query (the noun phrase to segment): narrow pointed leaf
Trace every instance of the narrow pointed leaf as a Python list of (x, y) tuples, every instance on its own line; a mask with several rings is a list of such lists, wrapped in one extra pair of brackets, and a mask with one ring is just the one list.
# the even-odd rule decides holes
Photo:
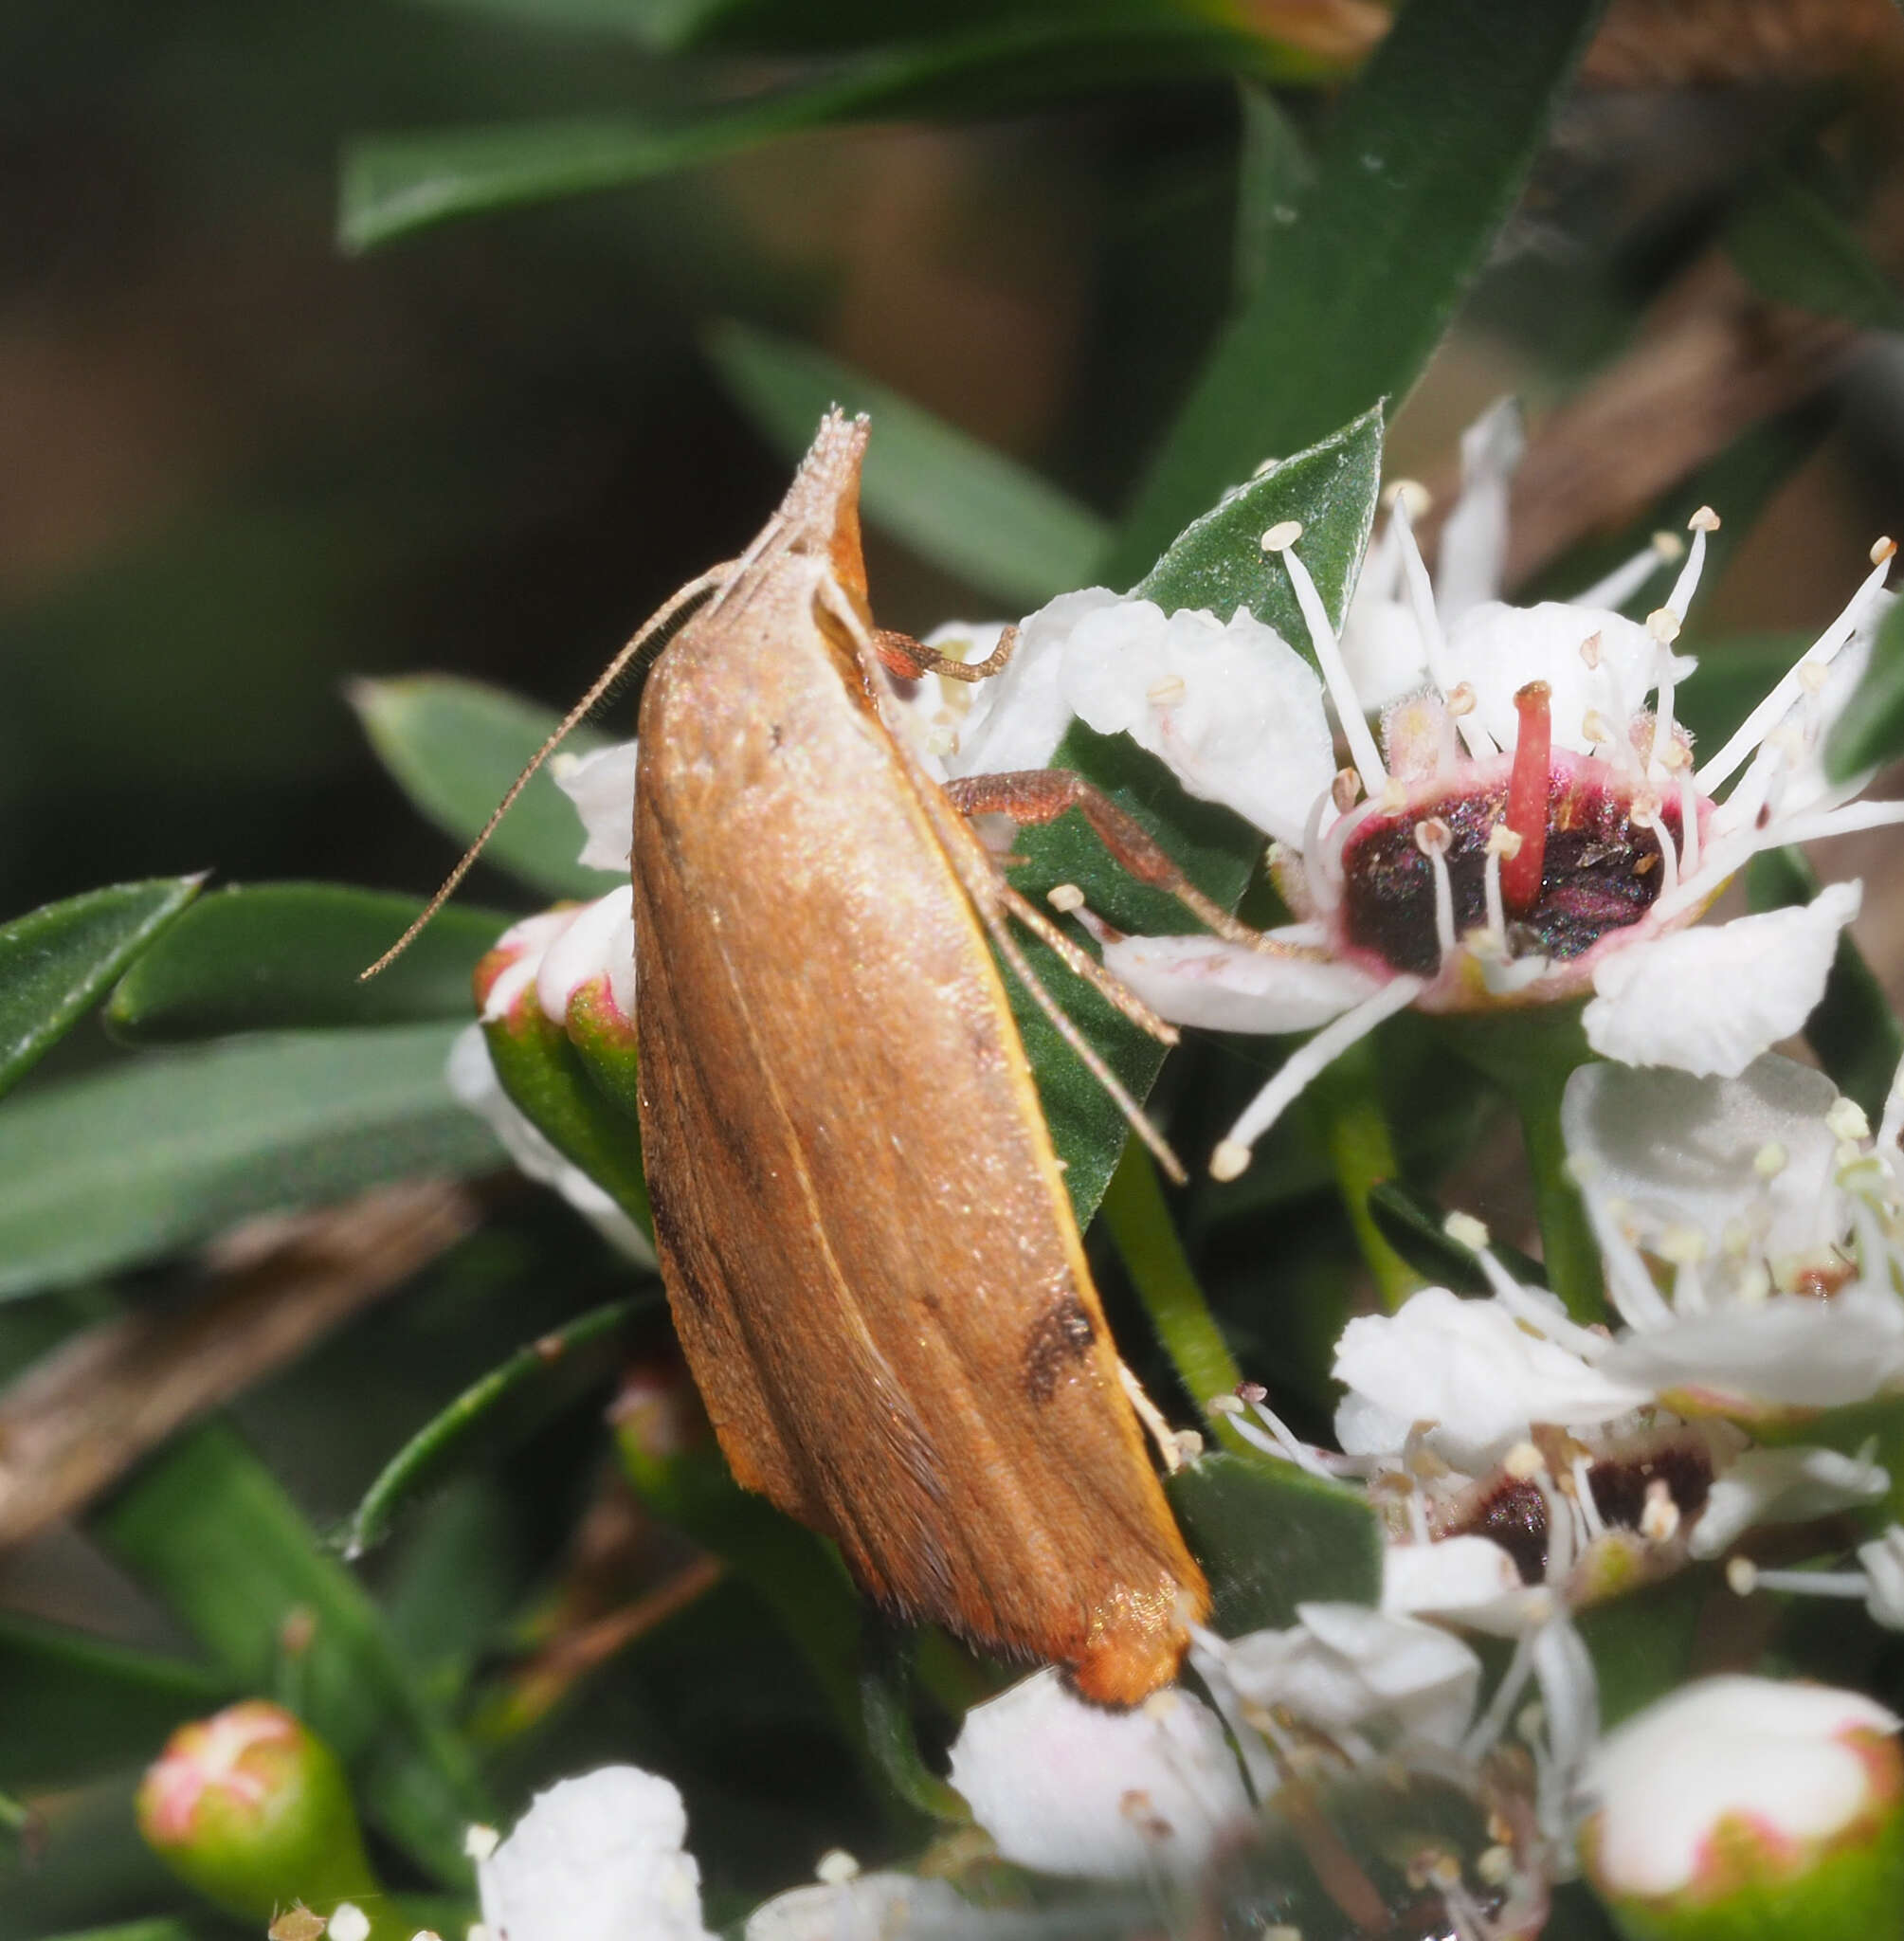
[(250, 1691), (278, 1695), (327, 1739), (351, 1769), (360, 1802), (373, 1822), (444, 1885), (462, 1885), (470, 1877), (462, 1843), (467, 1823), (493, 1817), (467, 1750), (426, 1696), (364, 1589), (322, 1546), (274, 1479), (228, 1427), (213, 1423), (175, 1444), (96, 1520), (96, 1533), (230, 1677)]
[(407, 1503), (442, 1483), (484, 1449), (492, 1448), (529, 1421), (539, 1419), (608, 1366), (603, 1349), (612, 1346), (629, 1317), (648, 1303), (631, 1298), (602, 1306), (525, 1348), (485, 1374), (425, 1425), (388, 1462), (362, 1499), (351, 1521), (347, 1551), (354, 1557), (380, 1542)]
[(930, 561), (1006, 603), (1012, 618), (1057, 594), (1091, 583), (1110, 539), (1109, 527), (1095, 514), (1040, 478), (891, 390), (818, 351), (729, 320), (709, 334), (709, 355), (731, 393), (789, 462), (796, 462), (808, 446), (820, 417), (832, 406), (871, 414), (875, 430), (866, 456), (861, 500), (862, 514)]
[(110, 987), (114, 978), (159, 935), (195, 896), (202, 879), (194, 877), (115, 885), (41, 908), (0, 928), (0, 1095), (10, 1089)]
[[(1252, 481), (1190, 525), (1133, 590), (1168, 611), (1206, 608), (1225, 619), (1244, 607), (1296, 644), (1308, 640), (1280, 560), (1264, 553), (1259, 541), (1266, 527), (1293, 517), (1304, 526), (1303, 553), (1332, 617), (1339, 625), (1368, 541), (1379, 489), (1382, 444), (1381, 413), (1370, 410), (1333, 436)], [(1188, 798), (1162, 764), (1124, 735), (1101, 736), (1074, 721), (1052, 761), (1083, 773), (1151, 831), (1206, 894), (1234, 909), (1264, 845), (1263, 835), (1223, 807)], [(1095, 1213), (1129, 1130), (1120, 1113), (1014, 978), (1006, 982), (1080, 1224)], [(1026, 860), (1011, 873), (1015, 887), (1038, 903), (1060, 882), (1077, 883), (1093, 909), (1129, 932), (1179, 932), (1194, 926), (1175, 900), (1133, 885), (1074, 814), (1047, 827), (1021, 829), (1013, 852)], [(1047, 988), (1140, 1099), (1161, 1067), (1163, 1051), (1038, 946), (1029, 952)]]
[[(1473, 1249), (1448, 1233), (1443, 1210), (1432, 1196), (1397, 1180), (1382, 1180), (1369, 1193), (1369, 1209), (1381, 1234), (1424, 1281), (1435, 1283), (1463, 1294), (1486, 1295), (1491, 1287)], [(1539, 1261), (1496, 1240), (1490, 1249), (1511, 1275), (1525, 1285), (1546, 1286), (1545, 1270)]]
[(1852, 227), (1825, 200), (1784, 167), (1767, 169), (1727, 223), (1722, 241), (1736, 266), (1757, 289), (1775, 301), (1834, 317), (1862, 328), (1904, 330), (1904, 298), (1877, 267)]
[[(349, 696), (380, 759), (421, 813), (461, 845), (473, 842), (512, 783), (556, 725), (559, 716), (481, 682), (446, 676), (357, 681)], [(578, 864), (584, 831), (575, 810), (545, 767), (528, 785), (492, 837), (483, 856), (543, 896), (593, 898), (615, 887), (616, 875)], [(610, 736), (586, 724), (571, 734), (565, 749), (580, 755), (607, 744)]]
[(193, 1245), (243, 1218), (268, 1210), (324, 1204), (405, 1176), (469, 1173), (499, 1165), (503, 1155), (489, 1131), (448, 1094), (443, 1071), (457, 1027), (444, 1025), (277, 1036), (150, 1057), (39, 1091), (0, 1113), (0, 1298), (76, 1281)]
[(506, 914), (454, 903), (444, 909), (395, 964), (366, 984), (358, 974), (402, 934), (422, 907), (414, 898), (326, 883), (276, 883), (228, 888), (200, 901), (131, 968), (114, 990), (105, 1014), (114, 1035), (135, 1043), (162, 1043), (249, 1031), (390, 1025), (435, 1020), (467, 1021), (473, 1014), (471, 981), (476, 962), (513, 919)]
[(214, 1670), (125, 1647), (97, 1637), (12, 1615), (0, 1615), (0, 1784), (37, 1791), (68, 1786), (150, 1760), (173, 1726), (212, 1711), (236, 1694), (229, 1679)]
[(1267, 457), (1298, 449), (1385, 395), (1398, 406), (1421, 372), (1511, 207), (1544, 136), (1548, 119), (1601, 10), (1591, 0), (1558, 0), (1532, 9), (1519, 0), (1443, 0), (1405, 9), (1339, 110), (1297, 217), (1275, 236), (1252, 300), (1224, 334), (1164, 443), (1111, 557), (1110, 584), (1140, 571), (1173, 530)]
[(1262, 1628), (1285, 1628), (1297, 1622), (1297, 1605), (1313, 1601), (1343, 1601), (1373, 1605), (1380, 1601), (1382, 1544), (1377, 1519), (1361, 1492), (1270, 1460), (1217, 1453), (1187, 1465), (1167, 1480), (1166, 1491), (1192, 1552), (1204, 1568), (1212, 1587), (1214, 1628), (1228, 1637)]

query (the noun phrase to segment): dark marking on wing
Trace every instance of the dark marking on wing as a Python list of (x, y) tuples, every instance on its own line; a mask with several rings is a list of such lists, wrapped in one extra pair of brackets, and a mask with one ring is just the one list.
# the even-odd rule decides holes
[(1091, 1318), (1077, 1296), (1066, 1296), (1045, 1310), (1028, 1330), (1022, 1359), (1022, 1379), (1026, 1395), (1037, 1404), (1050, 1401), (1062, 1375), (1088, 1355), (1096, 1336)]

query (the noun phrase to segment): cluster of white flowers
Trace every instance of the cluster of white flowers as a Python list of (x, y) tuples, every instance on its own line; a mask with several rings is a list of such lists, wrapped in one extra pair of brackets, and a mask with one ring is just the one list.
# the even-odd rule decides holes
[[(1689, 928), (1757, 850), (1904, 818), (1825, 776), (1822, 750), (1887, 605), (1888, 539), (1848, 607), (1716, 754), (1696, 759), (1675, 701), (1696, 663), (1675, 651), (1717, 518), (1696, 514), (1689, 548), (1662, 538), (1575, 602), (1514, 608), (1496, 597), (1519, 419), (1501, 408), (1471, 430), (1433, 584), (1413, 540), (1414, 491), (1396, 489), (1338, 638), (1289, 523), (1263, 534), (1303, 612), (1312, 660), (1242, 609), (1226, 622), (1096, 590), (1063, 595), (1024, 623), (1006, 671), (974, 689), (930, 678), (894, 689), (887, 717), (943, 778), (1043, 767), (1073, 719), (1139, 741), (1194, 795), (1227, 805), (1271, 837), (1274, 876), (1297, 920), (1254, 946), (1204, 935), (1125, 937), (1081, 911), (1114, 972), (1174, 1023), (1277, 1034), (1310, 1032), (1217, 1149), (1211, 1170), (1233, 1176), (1262, 1132), (1331, 1059), (1403, 1007), (1465, 1011), (1581, 998), (1595, 1062), (1569, 1080), (1562, 1133), (1601, 1253), (1617, 1329), (1585, 1326), (1497, 1261), (1478, 1222), (1451, 1220), (1490, 1291), (1420, 1290), (1392, 1314), (1351, 1320), (1335, 1349), (1337, 1451), (1298, 1442), (1253, 1388), (1215, 1405), (1268, 1454), (1364, 1486), (1386, 1533), (1380, 1606), (1303, 1604), (1292, 1627), (1230, 1639), (1199, 1630), (1190, 1659), (1208, 1701), (1176, 1688), (1122, 1715), (1084, 1705), (1048, 1670), (971, 1711), (952, 1752), (952, 1779), (1004, 1858), (1042, 1873), (1155, 1885), (1203, 1871), (1294, 1777), (1429, 1769), (1485, 1796), (1503, 1759), (1532, 1774), (1492, 1849), (1434, 1878), (1456, 1930), (1477, 1937), (1536, 1932), (1583, 1830), (1615, 1884), (1685, 1878), (1720, 1792), (1799, 1840), (1836, 1827), (1851, 1808), (1796, 1801), (1780, 1769), (1848, 1787), (1842, 1733), (1895, 1732), (1883, 1709), (1839, 1694), (1821, 1706), (1752, 1679), (1679, 1695), (1667, 1756), (1652, 1726), (1600, 1740), (1593, 1665), (1573, 1621), (1583, 1606), (1702, 1560), (1727, 1558), (1733, 1590), (1859, 1597), (1877, 1621), (1904, 1630), (1904, 1528), (1893, 1525), (1837, 1572), (1763, 1570), (1733, 1550), (1763, 1525), (1810, 1523), (1891, 1501), (1893, 1478), (1869, 1452), (1829, 1445), (1829, 1412), (1904, 1393), (1904, 1089), (1877, 1129), (1820, 1074), (1771, 1053), (1813, 1010), (1859, 886), (1833, 884), (1806, 907)], [(636, 1931), (693, 1941), (704, 1934), (679, 1796), (662, 1782), (621, 1769), (548, 1793), (481, 1868), (485, 1919), (500, 1941), (579, 1941)], [(484, 1016), (531, 1003), (560, 1025), (586, 989), (633, 1016), (628, 889), (526, 921), (501, 939)], [(970, 1907), (945, 1883), (839, 1870), (757, 1911), (747, 1941), (975, 1932)], [(626, 1218), (503, 1099), (478, 1030), (458, 1052), (457, 1081), (517, 1156), (627, 1244)], [(589, 831), (584, 862), (626, 872), (635, 766), (630, 743), (557, 770)], [(1513, 1660), (1483, 1707), (1482, 1661), (1461, 1630), (1513, 1639)], [(942, 627), (928, 644), (973, 659), (990, 653), (1001, 627)], [(1675, 584), (1642, 625), (1616, 609), (1682, 553)], [(1672, 1773), (1672, 1812), (1643, 1806)]]

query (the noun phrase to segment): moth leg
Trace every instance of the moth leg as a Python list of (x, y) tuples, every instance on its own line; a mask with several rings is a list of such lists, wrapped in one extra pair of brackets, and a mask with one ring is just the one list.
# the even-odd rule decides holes
[(1161, 1411), (1149, 1396), (1136, 1376), (1120, 1358), (1118, 1362), (1118, 1373), (1124, 1392), (1142, 1424), (1156, 1443), (1166, 1474), (1174, 1474), (1182, 1465), (1185, 1459), (1184, 1445)]
[(1018, 644), (1018, 628), (1014, 626), (1005, 626), (991, 654), (982, 661), (969, 662), (948, 657), (905, 634), (888, 629), (873, 629), (870, 647), (888, 673), (910, 680), (931, 673), (972, 684), (1004, 671)]
[(965, 815), (1002, 814), (1020, 824), (1046, 825), (1071, 809), (1078, 809), (1117, 864), (1135, 880), (1171, 896), (1219, 937), (1249, 947), (1260, 944), (1260, 934), (1243, 924), (1199, 890), (1174, 861), (1130, 814), (1082, 776), (1067, 770), (1041, 770), (968, 777), (948, 782), (945, 791)]

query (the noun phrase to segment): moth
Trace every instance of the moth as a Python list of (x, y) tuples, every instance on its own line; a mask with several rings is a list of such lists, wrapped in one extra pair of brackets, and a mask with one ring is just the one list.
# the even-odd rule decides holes
[[(1028, 925), (1082, 974), (1103, 982), (1101, 969), (1014, 891), (966, 814), (997, 807), (1025, 820), (1080, 806), (1132, 868), (1202, 903), (1139, 829), (1061, 772), (939, 787), (880, 714), (890, 666), (916, 674), (947, 663), (872, 625), (859, 533), (858, 488), (867, 424), (829, 415), (778, 510), (743, 557), (685, 587), (658, 620), (695, 606), (655, 661), (641, 701), (632, 856), (640, 1124), (661, 1271), (688, 1363), (735, 1478), (835, 1542), (861, 1587), (898, 1616), (938, 1622), (982, 1649), (1063, 1664), (1085, 1696), (1129, 1706), (1170, 1679), (1209, 1594), (1171, 1516), (1103, 1315), (992, 945), (1109, 1086), (1116, 1082), (1035, 981), (1006, 919)], [(1114, 985), (1108, 994), (1142, 1019), (1142, 1007)]]

